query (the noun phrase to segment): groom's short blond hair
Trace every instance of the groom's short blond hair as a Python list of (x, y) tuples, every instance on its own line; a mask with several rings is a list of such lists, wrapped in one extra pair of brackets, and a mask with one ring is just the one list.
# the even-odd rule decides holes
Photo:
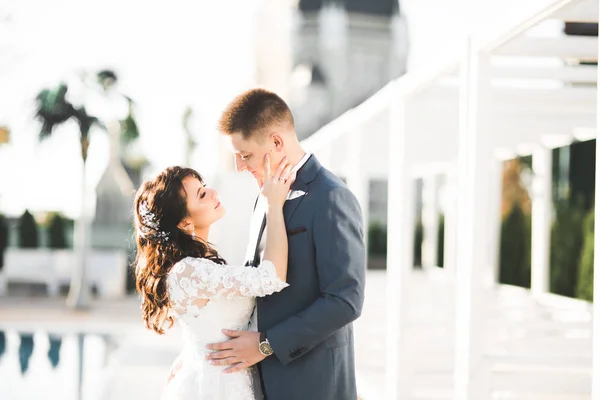
[(287, 130), (294, 130), (294, 120), (291, 111), (285, 101), (273, 92), (260, 88), (256, 88), (247, 91), (237, 96), (224, 110), (218, 123), (218, 128), (221, 133), (228, 135), (239, 133), (247, 140), (251, 138), (260, 140), (265, 134), (271, 133), (271, 131), (284, 129)]

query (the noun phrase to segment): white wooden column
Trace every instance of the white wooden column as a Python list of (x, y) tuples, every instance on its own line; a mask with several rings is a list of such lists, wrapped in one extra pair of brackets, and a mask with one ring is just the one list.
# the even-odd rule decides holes
[(407, 332), (406, 323), (406, 317), (408, 306), (408, 290), (413, 261), (414, 193), (414, 187), (408, 175), (407, 159), (406, 136), (410, 134), (408, 130), (406, 106), (405, 99), (398, 94), (392, 101), (390, 111), (390, 128), (388, 198), (388, 224), (387, 283), (386, 293), (387, 297), (386, 362), (386, 392), (384, 398), (388, 400), (403, 400), (409, 398), (411, 380), (410, 373), (410, 361), (407, 357), (405, 336)]
[[(600, 301), (600, 89), (597, 88), (597, 93), (596, 138), (596, 153), (595, 176), (595, 216), (594, 239), (594, 279), (593, 292), (595, 303), (593, 310), (593, 360), (592, 383), (592, 400), (600, 400), (600, 308), (598, 305)], [(600, 68), (598, 68), (597, 82), (600, 82)], [(599, 46), (598, 51), (600, 55), (600, 41), (598, 41)]]
[(466, 41), (464, 58), (461, 66), (459, 150), (458, 165), (458, 214), (459, 218), (457, 256), (456, 303), (456, 317), (454, 395), (454, 400), (470, 400), (487, 398), (483, 360), (483, 346), (484, 323), (482, 312), (484, 299), (483, 274), (487, 260), (487, 241), (486, 236), (489, 228), (486, 223), (486, 216), (488, 196), (489, 164), (491, 157), (489, 133), (481, 123), (486, 121), (485, 104), (489, 90), (489, 57), (475, 50), (471, 36)]
[(448, 200), (444, 214), (444, 271), (450, 277), (454, 278), (456, 274), (456, 256), (458, 218), (457, 177), (455, 168), (454, 168), (446, 173), (446, 189)]
[(439, 219), (440, 215), (439, 210), (439, 180), (437, 175), (433, 174), (424, 178), (423, 193), (423, 204), (422, 217), (424, 233), (424, 238), (422, 252), (422, 261), (423, 267), (431, 267), (438, 266), (437, 259), (438, 235)]
[(499, 281), (499, 270), (500, 240), (502, 220), (501, 210), (502, 204), (502, 190), (503, 162), (493, 157), (489, 162), (489, 183), (487, 205), (488, 246), (487, 244), (488, 258), (487, 267), (483, 278), (485, 286), (489, 288), (495, 286)]
[(540, 145), (533, 151), (533, 164), (532, 217), (531, 268), (531, 292), (535, 296), (549, 292), (550, 270), (550, 239), (552, 214), (552, 150)]
[(365, 241), (368, 247), (368, 236), (369, 208), (370, 192), (369, 187), (370, 181), (365, 160), (368, 155), (363, 151), (364, 147), (364, 140), (363, 135), (359, 127), (347, 135), (346, 152), (346, 163), (345, 168), (346, 174), (346, 182), (349, 188), (357, 198), (363, 214), (363, 221), (365, 229)]

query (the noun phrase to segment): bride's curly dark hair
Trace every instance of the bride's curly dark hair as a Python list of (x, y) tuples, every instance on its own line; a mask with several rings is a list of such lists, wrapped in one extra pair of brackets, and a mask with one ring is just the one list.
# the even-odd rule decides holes
[(178, 228), (178, 224), (188, 215), (186, 196), (182, 181), (190, 176), (204, 182), (199, 173), (192, 169), (179, 167), (169, 167), (152, 180), (144, 182), (137, 193), (134, 202), (134, 219), (137, 256), (132, 266), (135, 272), (136, 287), (142, 298), (142, 318), (148, 328), (162, 335), (165, 321), (169, 321), (169, 329), (173, 324), (173, 317), (169, 315), (170, 303), (167, 287), (167, 275), (173, 265), (187, 256), (209, 259), (220, 264), (226, 263), (210, 244), (192, 236)]

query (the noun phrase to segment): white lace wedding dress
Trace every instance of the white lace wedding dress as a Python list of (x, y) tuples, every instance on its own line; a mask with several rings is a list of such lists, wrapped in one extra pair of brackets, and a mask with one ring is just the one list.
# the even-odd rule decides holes
[[(221, 342), (229, 339), (222, 333), (222, 329), (247, 330), (255, 302), (255, 297), (265, 296), (283, 289), (288, 285), (277, 277), (275, 267), (270, 261), (264, 261), (256, 268), (240, 266), (220, 265), (206, 259), (188, 257), (180, 261), (173, 266), (167, 278), (168, 291), (173, 307), (172, 311), (183, 332), (182, 365), (165, 389), (162, 400), (253, 400), (262, 398), (255, 368), (251, 368), (237, 373), (228, 374), (221, 372), (227, 367), (211, 365), (205, 358), (207, 344)], [(209, 303), (202, 307), (207, 298)]]

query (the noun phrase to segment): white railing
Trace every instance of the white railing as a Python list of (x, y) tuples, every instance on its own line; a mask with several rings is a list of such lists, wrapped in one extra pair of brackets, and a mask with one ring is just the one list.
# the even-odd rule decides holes
[[(387, 398), (405, 398), (411, 380), (405, 366), (411, 362), (403, 346), (407, 346), (406, 316), (414, 301), (406, 296), (412, 263), (408, 259), (413, 226), (414, 199), (411, 181), (423, 160), (445, 162), (462, 199), (449, 206), (453, 224), (446, 223), (446, 229), (459, 242), (450, 257), (458, 267), (449, 276), (455, 279), (455, 339), (450, 345), (457, 355), (453, 364), (455, 399), (483, 398), (490, 387), (490, 373), (494, 373), (499, 387), (508, 390), (522, 371), (512, 371), (512, 359), (505, 360), (508, 366), (490, 370), (486, 352), (483, 305), (486, 289), (494, 290), (493, 279), (497, 266), (497, 248), (500, 219), (500, 160), (495, 150), (510, 148), (516, 154), (522, 144), (532, 143), (546, 152), (545, 135), (565, 134), (571, 138), (579, 127), (594, 129), (596, 110), (593, 100), (595, 89), (570, 90), (567, 86), (545, 91), (518, 87), (497, 89), (490, 60), (500, 46), (521, 40), (525, 32), (542, 22), (562, 14), (568, 6), (589, 0), (555, 0), (541, 2), (517, 23), (505, 27), (500, 34), (490, 37), (471, 32), (464, 48), (429, 70), (410, 73), (392, 82), (371, 98), (321, 129), (303, 143), (306, 149), (324, 158), (324, 164), (335, 172), (348, 169), (347, 181), (363, 208), (368, 208), (368, 198), (365, 194), (365, 182), (374, 170), (354, 166), (366, 159), (387, 157), (389, 186), (388, 267), (389, 297), (387, 357)], [(548, 212), (535, 214), (535, 219), (545, 223), (535, 224), (534, 237), (539, 238), (549, 233)], [(368, 146), (374, 135), (388, 136), (387, 146), (377, 153)], [(541, 276), (547, 281), (548, 259), (533, 264), (534, 277)], [(532, 116), (518, 113), (535, 103), (543, 113), (532, 123)], [(549, 252), (549, 241), (534, 241), (533, 255)], [(450, 73), (460, 75), (454, 85), (439, 86), (440, 78)], [(545, 190), (534, 199), (537, 204), (550, 198), (551, 190)], [(376, 129), (381, 112), (389, 113), (387, 124)], [(587, 365), (576, 371), (583, 376), (580, 388), (589, 384), (585, 379)], [(569, 371), (558, 368), (554, 379), (564, 377)], [(535, 170), (539, 177), (549, 178), (538, 165)], [(556, 49), (548, 46), (548, 57), (553, 57)], [(595, 380), (600, 381), (600, 369), (596, 367)], [(433, 143), (444, 151), (432, 151)], [(598, 21), (598, 15), (591, 15), (592, 21)], [(522, 97), (530, 104), (518, 103)], [(433, 118), (443, 121), (432, 125)], [(523, 382), (523, 390), (532, 389)], [(540, 373), (537, 365), (531, 369)], [(535, 125), (544, 120), (546, 125)], [(600, 361), (600, 350), (595, 357)], [(341, 152), (345, 157), (334, 156)], [(539, 299), (537, 294), (529, 299)]]
[[(0, 294), (6, 292), (8, 283), (29, 283), (46, 285), (47, 295), (56, 296), (60, 293), (60, 286), (69, 284), (76, 259), (72, 250), (61, 250), (39, 249), (31, 250), (10, 248), (6, 250), (4, 266), (0, 274)], [(97, 288), (99, 296), (103, 298), (119, 298), (125, 296), (126, 292), (127, 254), (121, 250), (91, 250), (87, 256), (89, 284)]]

